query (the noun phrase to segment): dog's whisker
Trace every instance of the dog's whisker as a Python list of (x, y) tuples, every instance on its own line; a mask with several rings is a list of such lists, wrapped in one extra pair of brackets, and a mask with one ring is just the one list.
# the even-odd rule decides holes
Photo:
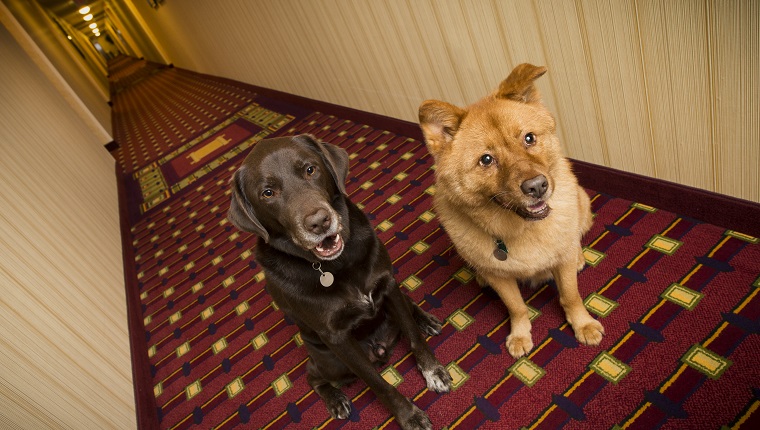
[[(507, 210), (513, 210), (517, 208), (516, 203), (514, 199), (510, 199), (506, 204), (496, 199), (503, 195), (507, 195), (509, 191), (503, 191), (492, 196), (489, 200), (495, 202), (501, 207)], [(494, 213), (486, 224), (490, 226), (494, 219), (499, 216), (500, 212), (494, 212)]]

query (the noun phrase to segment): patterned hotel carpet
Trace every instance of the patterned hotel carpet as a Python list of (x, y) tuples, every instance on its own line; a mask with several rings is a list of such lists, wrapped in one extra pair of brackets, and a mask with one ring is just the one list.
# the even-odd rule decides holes
[(427, 391), (404, 342), (398, 346), (383, 375), (430, 415), (436, 428), (629, 428), (708, 428), (757, 426), (760, 402), (760, 246), (756, 238), (592, 190), (595, 225), (583, 240), (589, 265), (580, 273), (579, 286), (588, 308), (602, 320), (607, 333), (600, 348), (579, 346), (563, 318), (554, 286), (522, 291), (534, 314), (533, 338), (536, 346), (528, 357), (515, 361), (505, 352), (504, 343), (509, 331), (505, 309), (492, 291), (479, 288), (431, 211), (431, 195), (435, 193), (431, 158), (420, 141), (261, 96), (245, 86), (173, 68), (154, 68), (149, 70), (123, 58), (111, 64), (113, 73), (128, 67), (143, 75), (114, 94), (114, 132), (121, 147), (114, 154), (123, 169), (128, 198), (134, 268), (127, 268), (139, 287), (152, 381), (161, 428), (395, 428), (399, 427), (361, 380), (345, 388), (355, 405), (349, 421), (334, 421), (306, 382), (306, 354), (295, 327), (285, 318), (263, 289), (266, 280), (251, 255), (255, 237), (239, 232), (224, 219), (229, 202), (228, 179), (252, 144), (267, 136), (310, 133), (345, 148), (351, 156), (348, 192), (366, 211), (392, 256), (402, 290), (446, 323), (442, 334), (428, 341), (454, 378), (455, 390), (443, 396)]

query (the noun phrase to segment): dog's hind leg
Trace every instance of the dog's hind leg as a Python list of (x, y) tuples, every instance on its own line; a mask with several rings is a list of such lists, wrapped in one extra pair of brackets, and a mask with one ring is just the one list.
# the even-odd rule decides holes
[[(410, 347), (417, 361), (417, 365), (426, 381), (428, 389), (438, 392), (447, 392), (451, 389), (452, 379), (448, 372), (435, 357), (422, 334), (424, 330), (440, 333), (440, 321), (431, 315), (423, 311), (394, 285), (389, 290), (387, 307), (390, 313), (399, 325), (402, 333), (410, 342)], [(421, 331), (421, 325), (425, 327)]]
[(352, 403), (342, 391), (341, 389), (335, 386), (329, 381), (322, 377), (312, 359), (307, 362), (307, 382), (322, 399), (324, 401), (331, 416), (336, 419), (347, 419), (351, 413)]
[(420, 308), (410, 297), (404, 294), (404, 296), (407, 300), (413, 317), (419, 328), (422, 332), (429, 336), (440, 335), (442, 327), (442, 322), (436, 318), (436, 317)]
[(579, 251), (578, 261), (577, 266), (577, 271), (580, 272), (585, 267), (586, 261), (583, 251), (582, 247)]
[[(349, 336), (332, 333), (324, 335), (325, 342), (338, 359), (369, 386), (381, 402), (389, 409), (403, 429), (425, 430), (432, 429), (432, 425), (427, 415), (384, 379), (366, 356), (364, 351), (358, 341), (349, 335)], [(336, 392), (329, 392), (330, 395)]]
[(486, 279), (481, 276), (480, 274), (476, 273), (476, 281), (478, 285), (482, 288), (487, 288), (485, 287), (491, 288), (491, 286)]
[(590, 199), (584, 188), (578, 185), (578, 197), (579, 219), (579, 231), (581, 237), (588, 232), (593, 224), (593, 215), (591, 209)]

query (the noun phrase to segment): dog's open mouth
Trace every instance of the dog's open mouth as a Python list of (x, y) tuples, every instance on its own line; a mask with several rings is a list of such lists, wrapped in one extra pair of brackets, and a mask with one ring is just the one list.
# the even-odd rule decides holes
[(532, 221), (537, 220), (541, 220), (547, 217), (551, 211), (551, 207), (543, 200), (537, 203), (525, 207), (521, 207), (514, 211), (524, 219)]
[(344, 243), (339, 233), (336, 234), (326, 237), (312, 250), (315, 255), (321, 259), (326, 260), (337, 258), (344, 248)]
[(517, 206), (514, 204), (507, 204), (497, 197), (495, 199), (498, 204), (507, 209), (512, 211), (524, 219), (530, 221), (536, 221), (541, 220), (547, 217), (551, 211), (551, 207), (543, 199), (531, 205), (525, 206)]

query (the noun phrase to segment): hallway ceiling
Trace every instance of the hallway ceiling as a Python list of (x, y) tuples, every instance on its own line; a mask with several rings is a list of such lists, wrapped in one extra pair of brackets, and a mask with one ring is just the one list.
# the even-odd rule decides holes
[[(88, 25), (94, 22), (98, 24), (98, 27), (103, 28), (106, 17), (103, 0), (36, 0), (40, 5), (61, 19), (69, 23), (71, 26), (84, 33), (90, 36), (91, 30)], [(88, 5), (91, 9), (89, 13), (93, 14), (93, 20), (84, 22), (83, 15), (79, 13), (79, 9)]]

